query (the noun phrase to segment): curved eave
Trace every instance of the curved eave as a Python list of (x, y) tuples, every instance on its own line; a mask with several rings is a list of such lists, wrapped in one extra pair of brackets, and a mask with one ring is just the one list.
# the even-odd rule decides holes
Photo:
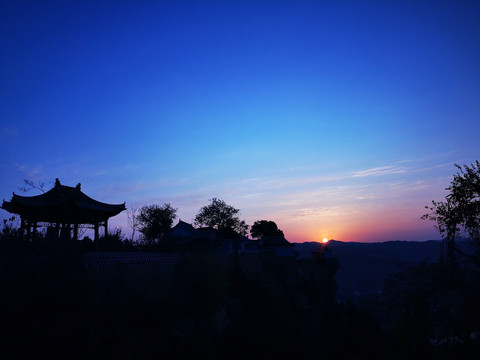
[(4, 200), (2, 205), (1, 208), (11, 213), (15, 214), (18, 212), (16, 212), (12, 203)]
[(126, 209), (125, 204), (107, 204), (92, 200), (90, 204), (72, 199), (64, 201), (51, 201), (50, 203), (42, 201), (37, 201), (38, 197), (32, 201), (21, 201), (29, 198), (14, 196), (11, 202), (3, 201), (2, 208), (11, 213), (19, 215), (26, 220), (41, 222), (91, 224), (108, 220), (109, 218), (117, 215)]

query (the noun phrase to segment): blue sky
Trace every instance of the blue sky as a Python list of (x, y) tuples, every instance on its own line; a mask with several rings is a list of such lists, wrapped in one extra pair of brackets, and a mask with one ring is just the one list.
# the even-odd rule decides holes
[[(468, 164), (480, 157), (480, 3), (473, 1), (317, 1), (165, 1), (47, 1), (43, 2), (3, 1), (0, 6), (0, 151), (0, 195), (7, 201), (25, 179), (44, 182), (50, 187), (57, 176), (63, 184), (75, 186), (80, 181), (86, 194), (105, 202), (137, 205), (170, 202), (184, 221), (191, 221), (200, 207), (216, 196), (241, 209), (243, 218), (250, 224), (259, 219), (275, 220), (291, 241), (313, 241), (327, 237), (345, 241), (422, 240), (439, 237), (431, 224), (418, 219), (431, 199), (441, 199), (455, 170), (453, 163)], [(124, 226), (125, 214), (112, 219), (113, 226)]]

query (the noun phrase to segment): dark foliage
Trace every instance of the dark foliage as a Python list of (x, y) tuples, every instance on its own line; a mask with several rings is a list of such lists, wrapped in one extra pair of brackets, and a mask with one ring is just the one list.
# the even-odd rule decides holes
[[(444, 201), (432, 201), (432, 206), (425, 206), (431, 212), (426, 214), (421, 218), (432, 220), (437, 223), (436, 227), (444, 238), (445, 244), (445, 254), (448, 260), (453, 261), (455, 254), (455, 239), (461, 236), (466, 237), (473, 241), (480, 248), (480, 162), (476, 161), (475, 163), (462, 167), (456, 164), (455, 165), (459, 171), (454, 177), (449, 187), (446, 188), (449, 192)], [(474, 259), (478, 262), (480, 259)]]
[(8, 219), (4, 219), (2, 228), (0, 232), (0, 251), (4, 252), (12, 250), (20, 247), (21, 243), (21, 234), (19, 229), (15, 223), (16, 219), (14, 216)]
[[(133, 241), (125, 238), (122, 234), (121, 229), (117, 228), (108, 232), (107, 236), (103, 236), (99, 238), (99, 250), (104, 251), (131, 251), (136, 249), (135, 245)], [(93, 251), (93, 242), (88, 238), (82, 240), (85, 251)]]
[(252, 237), (257, 239), (262, 237), (265, 236), (282, 236), (284, 235), (282, 231), (278, 228), (276, 223), (272, 221), (264, 220), (258, 220), (260, 221), (255, 221), (251, 228), (250, 233)]
[(177, 209), (173, 208), (170, 204), (166, 203), (161, 206), (156, 205), (142, 206), (137, 217), (139, 230), (143, 235), (145, 244), (150, 245), (161, 245), (161, 242), (164, 236), (172, 227), (173, 221), (176, 217), (176, 213)]
[(471, 359), (475, 358), (476, 349), (480, 347), (480, 342), (476, 335), (479, 331), (478, 324), (480, 320), (478, 308), (472, 305), (480, 300), (480, 293), (478, 289), (472, 288), (461, 271), (452, 272), (449, 264), (444, 262), (430, 263), (423, 262), (414, 266), (410, 266), (401, 271), (390, 274), (385, 283), (381, 294), (373, 295), (365, 295), (357, 300), (357, 306), (366, 311), (381, 325), (384, 335), (391, 345), (397, 358), (402, 359), (406, 358)]
[(248, 226), (242, 219), (241, 221), (238, 215), (241, 211), (227, 204), (221, 199), (213, 198), (208, 205), (202, 207), (197, 214), (194, 221), (196, 226), (205, 226), (224, 231), (228, 230), (232, 230), (241, 235), (246, 235), (248, 231)]

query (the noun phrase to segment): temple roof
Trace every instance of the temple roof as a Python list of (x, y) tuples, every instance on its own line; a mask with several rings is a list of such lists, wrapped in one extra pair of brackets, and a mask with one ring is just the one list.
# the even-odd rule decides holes
[(20, 215), (23, 219), (41, 222), (51, 222), (70, 223), (89, 224), (104, 221), (126, 209), (125, 204), (107, 204), (93, 199), (83, 193), (80, 188), (80, 183), (76, 187), (62, 186), (57, 178), (55, 185), (52, 189), (41, 195), (27, 197), (14, 194), (10, 201), (3, 201), (2, 208), (12, 213)]
[(264, 236), (261, 238), (262, 246), (266, 247), (275, 246), (296, 246), (285, 239), (286, 238), (282, 235), (277, 235), (275, 236)]
[(174, 226), (169, 232), (169, 236), (176, 237), (192, 237), (192, 238), (197, 236), (197, 230), (190, 224), (185, 222), (180, 219), (177, 225)]

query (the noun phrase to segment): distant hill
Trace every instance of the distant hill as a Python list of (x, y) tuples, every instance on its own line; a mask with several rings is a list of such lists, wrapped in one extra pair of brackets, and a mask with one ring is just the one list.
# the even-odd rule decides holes
[[(386, 276), (390, 273), (401, 270), (405, 266), (413, 265), (423, 261), (432, 262), (439, 260), (441, 252), (441, 241), (412, 242), (408, 241), (392, 241), (377, 243), (344, 242), (332, 240), (327, 243), (328, 256), (336, 257), (340, 265), (336, 278), (338, 287), (337, 296), (340, 301), (350, 300), (354, 302), (358, 296), (367, 294), (376, 293), (381, 289)], [(296, 243), (296, 250), (301, 258), (310, 257), (312, 253), (319, 249), (324, 244), (313, 242)]]

